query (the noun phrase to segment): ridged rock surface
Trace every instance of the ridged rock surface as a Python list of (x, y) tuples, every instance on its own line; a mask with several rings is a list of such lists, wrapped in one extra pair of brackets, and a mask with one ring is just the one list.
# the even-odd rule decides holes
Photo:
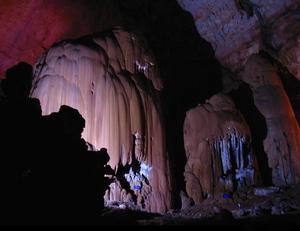
[(184, 142), (187, 160), (185, 171), (186, 190), (188, 194), (196, 203), (200, 203), (203, 199), (210, 198), (219, 198), (222, 193), (231, 193), (237, 190), (255, 183), (256, 175), (255, 177), (256, 162), (251, 147), (251, 136), (250, 131), (243, 117), (237, 110), (233, 102), (229, 97), (222, 94), (212, 96), (205, 104), (196, 107), (188, 111), (184, 123)]
[(284, 185), (298, 183), (300, 182), (300, 134), (298, 125), (290, 102), (275, 68), (265, 59), (257, 55), (253, 55), (249, 59), (242, 74), (242, 80), (249, 84), (252, 90), (255, 104), (257, 108), (265, 118), (267, 129), (267, 136), (264, 142), (264, 149), (268, 157), (269, 168), (272, 168), (272, 180), (275, 185)]
[(142, 39), (131, 33), (126, 32), (119, 28), (75, 40), (64, 41), (57, 44), (41, 57), (35, 67), (34, 80), (31, 96), (40, 99), (43, 113), (45, 115), (57, 111), (61, 105), (65, 104), (78, 109), (87, 122), (83, 134), (84, 139), (99, 149), (106, 146), (110, 155), (109, 164), (117, 170), (121, 166), (129, 165), (134, 161), (147, 166), (151, 169), (147, 177), (151, 189), (147, 196), (146, 210), (156, 212), (163, 212), (170, 207), (170, 185), (168, 159), (165, 147), (165, 133), (160, 108), (158, 93), (162, 86), (154, 57), (147, 48)]
[[(300, 24), (299, 17), (299, 10), (294, 10), (300, 7), (300, 0), (266, 0), (262, 1), (258, 0), (224, 0), (220, 1), (208, 0), (197, 1), (191, 0), (177, 0), (181, 7), (191, 13), (193, 17), (199, 33), (202, 37), (212, 44), (218, 59), (224, 66), (229, 68), (234, 71), (240, 70), (247, 60), (252, 54), (256, 54), (261, 50), (266, 50), (274, 55), (274, 57), (286, 65), (293, 74), (300, 78), (299, 73), (299, 41), (299, 28)], [(253, 7), (244, 6), (250, 3)], [(298, 70), (294, 70), (296, 64)], [(243, 8), (238, 6), (244, 5)]]

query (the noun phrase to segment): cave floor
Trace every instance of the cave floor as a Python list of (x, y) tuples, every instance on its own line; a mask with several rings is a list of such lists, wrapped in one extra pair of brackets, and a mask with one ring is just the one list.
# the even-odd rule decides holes
[[(132, 209), (129, 205), (116, 203), (112, 206), (104, 208), (102, 212), (91, 218), (85, 219), (76, 219), (72, 218), (69, 221), (61, 220), (56, 225), (52, 218), (48, 219), (44, 222), (40, 222), (35, 219), (31, 222), (27, 220), (23, 224), (32, 226), (33, 224), (36, 226), (48, 224), (52, 227), (58, 226), (87, 226), (91, 227), (106, 226), (174, 226), (209, 226), (235, 227), (239, 230), (243, 229), (252, 230), (261, 226), (284, 227), (284, 229), (296, 226), (300, 226), (300, 185), (287, 188), (282, 188), (277, 192), (262, 196), (255, 195), (253, 191), (241, 193), (228, 199), (214, 200), (207, 199), (199, 205), (191, 205), (187, 206), (183, 209), (177, 210), (173, 209), (164, 214), (160, 214), (150, 213)], [(13, 225), (19, 225), (16, 221)]]
[(233, 195), (231, 199), (211, 200), (206, 200), (200, 205), (192, 205), (180, 210), (169, 210), (165, 215), (147, 213), (128, 209), (123, 205), (121, 210), (118, 206), (105, 208), (100, 218), (105, 220), (104, 224), (119, 225), (154, 225), (158, 226), (163, 225), (171, 225), (175, 226), (186, 225), (204, 226), (209, 225), (217, 225), (242, 226), (248, 228), (259, 226), (300, 226), (300, 185), (296, 185), (291, 187), (282, 188), (277, 192), (259, 196), (254, 194), (253, 188), (245, 192)]
[(232, 218), (229, 214), (223, 213), (213, 216), (209, 218), (191, 218), (180, 216), (176, 216), (152, 214), (133, 211), (123, 210), (124, 211), (114, 209), (102, 216), (102, 217), (99, 221), (98, 225), (114, 225), (121, 226), (126, 225), (157, 226), (165, 226), (163, 225), (172, 226), (233, 226), (240, 227), (240, 226), (249, 228), (253, 227), (262, 226), (280, 226), (284, 225), (291, 226), (300, 226), (300, 211), (294, 212), (289, 212), (285, 214), (277, 215), (266, 214), (255, 217), (239, 218)]

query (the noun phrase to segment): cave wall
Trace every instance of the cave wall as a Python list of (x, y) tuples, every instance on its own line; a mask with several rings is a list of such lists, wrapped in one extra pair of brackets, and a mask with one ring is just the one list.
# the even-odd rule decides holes
[(98, 1), (92, 0), (88, 1), (80, 0), (3, 0), (0, 4), (0, 32), (1, 36), (0, 43), (0, 79), (5, 71), (5, 70), (19, 62), (23, 61), (34, 64), (41, 53), (52, 46), (56, 42), (63, 39), (74, 38), (100, 31), (120, 23), (120, 14), (115, 0), (104, 0)]
[(184, 0), (177, 0), (181, 7), (191, 13), (193, 17), (199, 33), (202, 37), (211, 43), (221, 64), (233, 71), (237, 71), (241, 70), (246, 61), (252, 54), (256, 54), (262, 50), (269, 52), (275, 58), (287, 66), (290, 72), (299, 78), (299, 43), (298, 45), (300, 23), (299, 18), (299, 10), (300, 4), (298, 0), (271, 0), (261, 1), (257, 0), (245, 1), (226, 0), (217, 2), (209, 0), (202, 1)]
[(144, 198), (142, 208), (154, 212), (163, 212), (170, 208), (170, 198), (171, 194), (169, 166), (169, 158), (166, 151), (164, 123), (162, 117), (158, 93), (162, 86), (155, 59), (141, 38), (132, 33), (124, 31), (120, 28), (116, 28), (111, 31), (107, 31), (75, 40), (67, 40), (57, 44), (41, 57), (34, 70), (34, 79), (31, 96), (40, 100), (43, 114), (47, 115), (58, 110), (61, 105), (68, 105), (78, 110), (86, 120), (86, 126), (83, 133), (83, 138), (98, 149), (105, 147), (110, 155), (109, 163), (116, 171), (122, 166), (130, 165), (137, 160), (141, 167), (148, 167), (148, 173), (144, 173), (143, 177), (147, 177), (140, 189), (135, 189), (135, 184), (128, 190), (142, 192)]

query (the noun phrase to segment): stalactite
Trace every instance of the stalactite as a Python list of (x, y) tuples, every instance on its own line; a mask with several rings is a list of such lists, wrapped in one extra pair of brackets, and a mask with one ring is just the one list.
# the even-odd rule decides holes
[[(236, 183), (238, 188), (241, 188), (248, 185), (252, 185), (254, 182), (254, 176), (253, 155), (251, 151), (249, 142), (245, 136), (237, 134), (239, 133), (233, 129), (230, 133), (225, 136), (214, 141), (213, 146), (214, 152), (221, 158), (222, 166), (222, 171), (223, 175), (221, 177), (223, 180), (224, 184), (229, 184), (231, 188)], [(234, 187), (230, 190), (233, 191)]]

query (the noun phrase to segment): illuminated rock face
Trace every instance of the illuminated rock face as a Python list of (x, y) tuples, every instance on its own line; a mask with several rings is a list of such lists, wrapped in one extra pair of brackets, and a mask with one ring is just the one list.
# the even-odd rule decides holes
[(196, 107), (187, 112), (184, 124), (184, 141), (187, 160), (185, 168), (185, 173), (186, 189), (188, 194), (196, 203), (200, 203), (204, 198), (219, 198), (221, 193), (230, 193), (247, 186), (254, 184), (256, 179), (255, 175), (256, 163), (251, 147), (251, 136), (250, 131), (243, 117), (237, 110), (231, 99), (227, 96), (220, 94), (212, 96), (205, 104)]
[(300, 136), (299, 129), (291, 104), (280, 79), (276, 72), (275, 68), (265, 59), (257, 55), (252, 55), (249, 59), (242, 74), (242, 80), (249, 84), (252, 90), (255, 104), (257, 108), (265, 118), (267, 129), (267, 136), (264, 142), (264, 149), (268, 157), (268, 163), (270, 168), (272, 168), (272, 180), (275, 185), (284, 185), (298, 183), (300, 182)]
[[(157, 95), (162, 86), (155, 60), (140, 38), (131, 33), (116, 28), (112, 30), (71, 41), (64, 41), (57, 44), (41, 57), (35, 68), (34, 79), (31, 97), (40, 98), (43, 114), (47, 115), (58, 110), (60, 106), (65, 104), (78, 109), (87, 122), (83, 134), (84, 139), (98, 149), (106, 147), (110, 156), (109, 164), (117, 170), (123, 166), (130, 165), (135, 162), (142, 166), (148, 166), (149, 172), (142, 176), (147, 178), (147, 198), (141, 198), (146, 200), (143, 208), (149, 211), (163, 212), (170, 207), (170, 185), (168, 159), (165, 147), (165, 135), (161, 115), (159, 99)], [(142, 184), (140, 191), (144, 188)]]

